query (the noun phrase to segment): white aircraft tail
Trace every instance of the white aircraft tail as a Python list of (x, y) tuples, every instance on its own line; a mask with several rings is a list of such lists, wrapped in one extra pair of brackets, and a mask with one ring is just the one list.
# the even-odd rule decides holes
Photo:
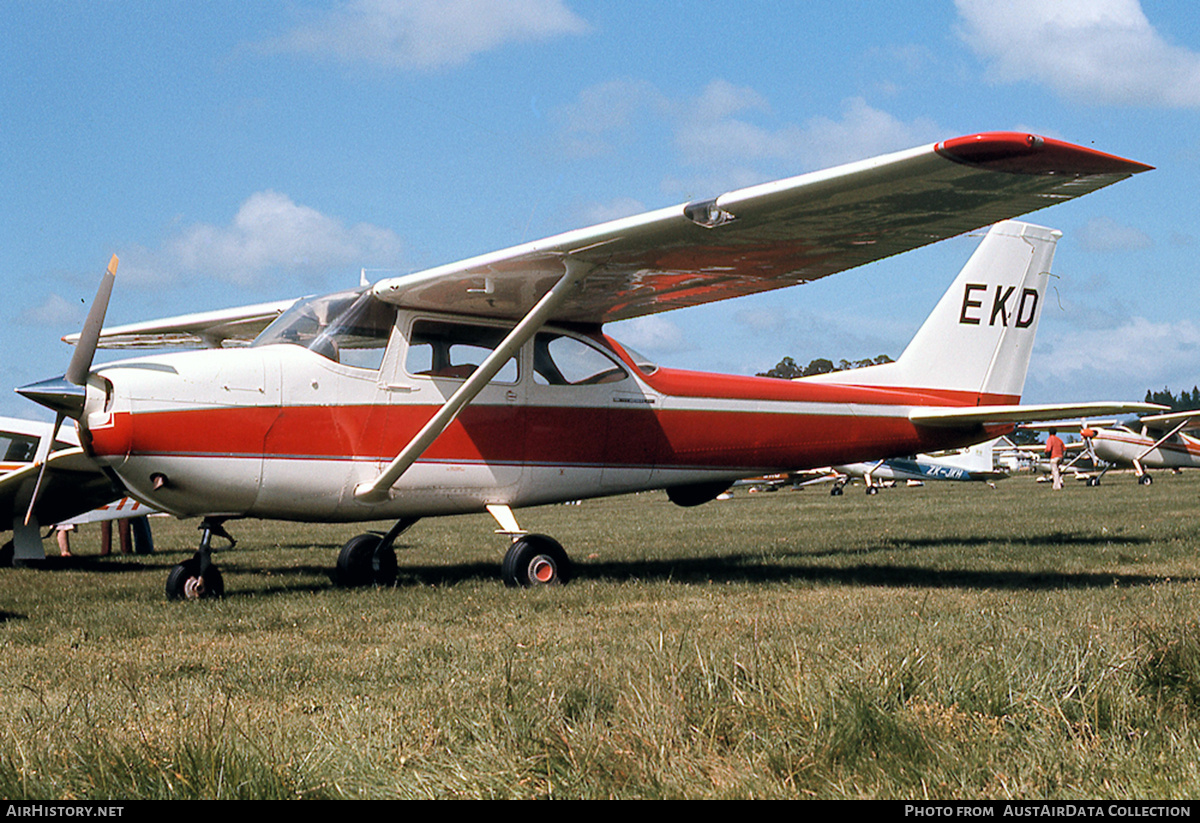
[(963, 450), (958, 454), (944, 458), (943, 462), (948, 465), (965, 470), (972, 473), (989, 473), (995, 471), (994, 456), (995, 439), (986, 442), (974, 445)]
[(1018, 403), (1023, 388), (1057, 239), (1061, 232), (1017, 221), (1007, 221), (994, 225), (898, 360), (892, 363), (800, 379), (817, 382), (972, 394), (976, 404)]

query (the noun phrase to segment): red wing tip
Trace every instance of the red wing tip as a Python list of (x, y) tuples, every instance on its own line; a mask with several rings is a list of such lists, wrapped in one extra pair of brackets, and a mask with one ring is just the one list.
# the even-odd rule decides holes
[(934, 146), (937, 153), (953, 161), (1017, 174), (1107, 174), (1130, 175), (1154, 169), (1148, 165), (1066, 142), (1027, 133), (1011, 132), (989, 132), (946, 140)]

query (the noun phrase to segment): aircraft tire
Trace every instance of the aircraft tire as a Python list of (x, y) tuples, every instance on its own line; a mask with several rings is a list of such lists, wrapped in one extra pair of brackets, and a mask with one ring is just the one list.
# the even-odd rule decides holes
[(172, 601), (198, 599), (216, 599), (224, 596), (223, 578), (219, 569), (214, 565), (210, 565), (205, 587), (202, 592), (196, 593), (195, 582), (199, 576), (199, 561), (194, 558), (173, 567), (168, 575), (165, 588), (167, 598)]
[(513, 543), (506, 553), (502, 565), (502, 575), (505, 585), (511, 588), (553, 585), (564, 585), (569, 582), (571, 575), (571, 562), (566, 552), (558, 542), (545, 535), (529, 534)]
[(874, 486), (868, 486), (866, 490), (866, 495), (874, 495), (878, 493), (878, 488)]
[(339, 586), (349, 588), (371, 586), (390, 586), (394, 584), (397, 576), (397, 561), (394, 549), (379, 550), (382, 538), (375, 534), (362, 534), (353, 538), (345, 544), (339, 554), (336, 570), (336, 581)]
[(1148, 474), (1144, 474), (1138, 480), (1139, 484), (1144, 485), (1151, 485), (1153, 482), (1153, 478)]
[(838, 486), (834, 486), (830, 491), (830, 496), (840, 496), (844, 493), (842, 487)]

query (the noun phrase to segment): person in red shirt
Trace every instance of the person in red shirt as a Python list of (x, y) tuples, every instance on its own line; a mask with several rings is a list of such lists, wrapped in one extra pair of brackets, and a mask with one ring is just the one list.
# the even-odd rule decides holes
[(1056, 429), (1051, 428), (1045, 444), (1044, 452), (1050, 459), (1052, 482), (1052, 488), (1056, 490), (1063, 488), (1061, 472), (1061, 464), (1065, 449), (1064, 441), (1056, 435)]

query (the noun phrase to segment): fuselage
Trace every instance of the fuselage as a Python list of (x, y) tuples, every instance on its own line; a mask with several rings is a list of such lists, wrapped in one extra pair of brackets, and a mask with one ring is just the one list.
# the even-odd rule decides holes
[(204, 350), (136, 358), (97, 367), (90, 380), (84, 421), (89, 449), (139, 500), (177, 515), (243, 516), (310, 521), (359, 521), (480, 511), (490, 503), (517, 507), (658, 488), (718, 483), (780, 470), (799, 469), (962, 446), (1004, 431), (917, 428), (906, 416), (913, 406), (975, 405), (975, 394), (832, 384), (698, 373), (649, 366), (594, 328), (546, 328), (524, 346), (395, 485), (388, 501), (370, 505), (354, 498), (355, 487), (376, 477), (446, 401), (507, 328), (482, 320), (399, 310), (372, 339), (360, 328), (340, 346), (267, 337), (251, 348)]
[(1136, 460), (1146, 467), (1155, 468), (1200, 468), (1200, 440), (1182, 433), (1177, 433), (1153, 448), (1162, 433), (1135, 431), (1126, 425), (1114, 428), (1097, 429), (1091, 440), (1096, 456), (1105, 462), (1128, 466)]

